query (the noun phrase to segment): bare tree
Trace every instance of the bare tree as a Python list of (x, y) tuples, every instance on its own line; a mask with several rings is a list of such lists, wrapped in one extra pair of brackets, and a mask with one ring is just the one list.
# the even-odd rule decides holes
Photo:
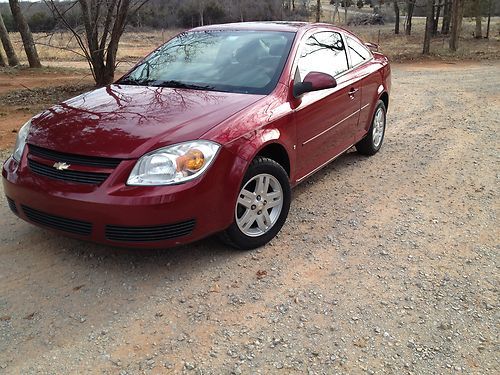
[(446, 35), (448, 35), (450, 30), (451, 12), (452, 4), (452, 0), (445, 0), (444, 2), (442, 23), (441, 34)]
[(480, 39), (482, 38), (482, 13), (481, 0), (475, 0), (474, 7), (476, 24), (475, 29), (475, 38)]
[(450, 50), (455, 51), (458, 49), (458, 41), (461, 29), (462, 19), (463, 18), (464, 0), (453, 0), (452, 6), (451, 19), (451, 33), (449, 42), (449, 46)]
[(9, 0), (10, 7), (15, 23), (20, 34), (23, 42), (24, 49), (28, 59), (29, 64), (31, 68), (40, 68), (41, 64), (36, 48), (31, 31), (27, 22), (26, 21), (20, 8), (19, 1), (17, 0)]
[(335, 18), (337, 15), (339, 24), (341, 21), (339, 9), (339, 0), (335, 0), (334, 7), (334, 9), (332, 17), (332, 23), (336, 22), (335, 21)]
[(417, 0), (407, 0), (407, 12), (406, 21), (405, 34), (407, 35), (411, 35), (412, 24), (413, 10), (414, 12), (415, 2)]
[(493, 0), (489, 0), (488, 9), (487, 30), (486, 28), (486, 39), (489, 39), (490, 25), (492, 10), (492, 8)]
[(434, 21), (434, 14), (433, 10), (434, 4), (434, 0), (427, 0), (426, 3), (426, 22), (424, 39), (423, 48), (423, 54), (427, 56), (430, 52), (430, 44), (431, 40)]
[(135, 13), (149, 0), (77, 0), (82, 12), (82, 20), (84, 27), (83, 31), (77, 28), (72, 27), (66, 18), (63, 10), (58, 6), (54, 0), (44, 0), (55, 16), (71, 31), (89, 65), (95, 81), (98, 86), (104, 86), (113, 82), (117, 63), (117, 54), (119, 42), (130, 15)]
[(1, 12), (0, 15), (0, 39), (2, 43), (4, 49), (7, 56), (7, 59), (10, 66), (15, 66), (19, 64), (19, 61), (10, 39), (9, 35), (4, 23), (3, 18)]
[(442, 1), (440, 0), (436, 0), (437, 2), (437, 4), (435, 4), (435, 17), (433, 23), (432, 35), (435, 36), (437, 35), (437, 31), (439, 23), (440, 14), (441, 12), (441, 7), (445, 4), (440, 2)]
[(351, 0), (344, 0), (344, 8), (345, 16), (344, 21), (346, 25), (348, 21), (348, 19), (347, 21), (348, 17), (348, 9), (351, 4), (350, 3)]
[(7, 66), (7, 62), (5, 57), (4, 56), (2, 49), (0, 47), (0, 67), (5, 67)]
[(395, 27), (394, 32), (395, 34), (399, 34), (400, 30), (400, 11), (399, 7), (398, 0), (394, 0), (393, 3), (394, 3), (395, 21)]
[(204, 26), (205, 22), (204, 21), (204, 15), (206, 4), (205, 5), (205, 0), (195, 0), (195, 4), (197, 8), (199, 16), (199, 22), (200, 26)]
[(316, 9), (316, 22), (320, 22), (321, 14), (321, 0), (317, 0)]

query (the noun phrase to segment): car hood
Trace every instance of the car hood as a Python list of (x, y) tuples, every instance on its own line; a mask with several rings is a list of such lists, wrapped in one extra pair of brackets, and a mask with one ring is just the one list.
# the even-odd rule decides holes
[(76, 154), (120, 158), (136, 158), (153, 149), (167, 145), (197, 139), (209, 130), (224, 120), (259, 100), (263, 96), (253, 95), (182, 89), (119, 85), (111, 85), (81, 95), (54, 106), (41, 113), (33, 119), (28, 139), (28, 143), (58, 151)]

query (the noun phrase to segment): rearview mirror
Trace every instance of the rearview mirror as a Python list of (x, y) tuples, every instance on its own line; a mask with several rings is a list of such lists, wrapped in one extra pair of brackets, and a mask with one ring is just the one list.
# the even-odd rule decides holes
[(293, 91), (293, 95), (296, 97), (308, 92), (316, 91), (333, 88), (337, 86), (335, 78), (328, 74), (320, 72), (309, 72), (305, 77), (302, 82), (294, 82)]

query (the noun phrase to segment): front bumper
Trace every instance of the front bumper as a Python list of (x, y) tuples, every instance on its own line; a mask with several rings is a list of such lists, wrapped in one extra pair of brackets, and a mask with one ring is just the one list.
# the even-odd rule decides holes
[(11, 209), (22, 219), (36, 225), (75, 237), (110, 245), (143, 248), (155, 248), (170, 247), (195, 241), (225, 229), (232, 223), (236, 197), (245, 168), (245, 162), (222, 147), (215, 162), (201, 177), (183, 184), (167, 186), (146, 187), (128, 186), (123, 183), (136, 161), (130, 160), (122, 161), (105, 182), (100, 185), (86, 185), (58, 180), (33, 173), (27, 165), (27, 156), (23, 156), (21, 164), (9, 157), (2, 169), (4, 192), (8, 198)]

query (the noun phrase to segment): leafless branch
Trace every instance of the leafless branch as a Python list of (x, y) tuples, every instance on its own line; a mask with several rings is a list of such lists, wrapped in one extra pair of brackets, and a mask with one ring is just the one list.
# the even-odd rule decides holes
[(55, 12), (64, 24), (71, 32), (74, 36), (77, 42), (84, 54), (95, 79), (95, 73), (92, 66), (91, 62), (91, 58), (89, 53), (86, 47), (84, 42), (81, 37), (73, 27), (69, 23), (61, 12), (55, 4), (53, 0), (44, 0), (48, 7)]
[(79, 52), (71, 48), (65, 47), (56, 46), (48, 43), (44, 43), (39, 41), (35, 41), (35, 44), (49, 47), (56, 49), (67, 51), (73, 53), (82, 57), (86, 59), (86, 58), (85, 54)]

